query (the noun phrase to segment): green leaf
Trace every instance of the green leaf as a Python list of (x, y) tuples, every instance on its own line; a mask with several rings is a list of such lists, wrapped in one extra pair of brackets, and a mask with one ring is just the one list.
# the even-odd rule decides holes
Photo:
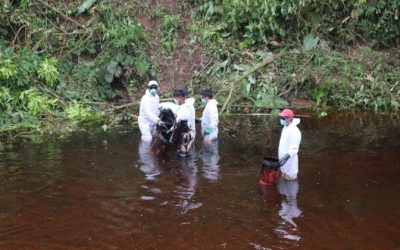
[(234, 69), (236, 69), (238, 71), (244, 71), (244, 67), (240, 65), (234, 64)]
[(78, 13), (77, 13), (78, 15), (82, 13), (92, 7), (93, 5), (97, 0), (87, 0), (83, 2), (78, 8)]
[(256, 83), (256, 79), (252, 76), (250, 75), (248, 78), (248, 79), (251, 84), (255, 84)]
[(315, 49), (318, 43), (319, 40), (320, 39), (313, 34), (311, 33), (304, 37), (303, 42), (303, 47), (305, 51), (309, 51)]

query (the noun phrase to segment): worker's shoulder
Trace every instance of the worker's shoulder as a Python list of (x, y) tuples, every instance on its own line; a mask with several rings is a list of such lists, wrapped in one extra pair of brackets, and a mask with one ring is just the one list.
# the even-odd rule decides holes
[(301, 134), (301, 132), (297, 125), (293, 124), (292, 126), (289, 126), (289, 133), (294, 134)]

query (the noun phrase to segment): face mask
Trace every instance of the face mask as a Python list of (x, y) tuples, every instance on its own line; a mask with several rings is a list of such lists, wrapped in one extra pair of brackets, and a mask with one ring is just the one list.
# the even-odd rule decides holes
[(178, 100), (174, 98), (172, 99), (172, 103), (173, 103), (177, 105), (179, 104)]
[(205, 98), (201, 98), (200, 100), (202, 105), (206, 105), (206, 102)]
[(151, 95), (154, 95), (152, 96), (156, 95), (157, 91), (156, 89), (150, 89), (149, 91)]
[(286, 126), (286, 120), (284, 118), (280, 118), (280, 123), (282, 126)]

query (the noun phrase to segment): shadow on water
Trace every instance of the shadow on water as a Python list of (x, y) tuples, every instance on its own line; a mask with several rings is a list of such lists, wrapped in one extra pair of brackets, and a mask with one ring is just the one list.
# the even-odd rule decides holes
[(172, 149), (156, 158), (149, 153), (149, 145), (140, 141), (138, 131), (122, 131), (90, 133), (84, 132), (76, 133), (67, 139), (43, 138), (36, 141), (2, 144), (0, 148), (0, 249), (40, 248), (44, 249), (88, 248), (93, 249), (213, 249), (217, 248), (238, 249), (320, 249), (400, 249), (400, 209), (400, 153), (399, 118), (367, 114), (335, 113), (323, 118), (303, 118), (300, 126), (303, 138), (299, 154), (300, 164), (299, 180), (295, 181), (281, 181), (276, 185), (260, 187), (258, 181), (261, 156), (276, 155), (281, 128), (275, 117), (233, 117), (222, 121), (219, 142), (204, 145), (200, 137), (196, 139), (194, 152), (188, 157), (179, 157)]

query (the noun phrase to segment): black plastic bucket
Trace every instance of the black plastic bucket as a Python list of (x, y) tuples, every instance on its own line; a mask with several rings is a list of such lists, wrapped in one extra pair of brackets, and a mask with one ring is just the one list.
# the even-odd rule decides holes
[(271, 185), (276, 184), (280, 174), (278, 170), (280, 166), (279, 160), (277, 158), (271, 157), (263, 157), (262, 160), (262, 165), (260, 173), (259, 183), (262, 185)]
[(263, 157), (262, 160), (262, 168), (265, 169), (278, 170), (280, 166), (279, 159), (272, 157)]

